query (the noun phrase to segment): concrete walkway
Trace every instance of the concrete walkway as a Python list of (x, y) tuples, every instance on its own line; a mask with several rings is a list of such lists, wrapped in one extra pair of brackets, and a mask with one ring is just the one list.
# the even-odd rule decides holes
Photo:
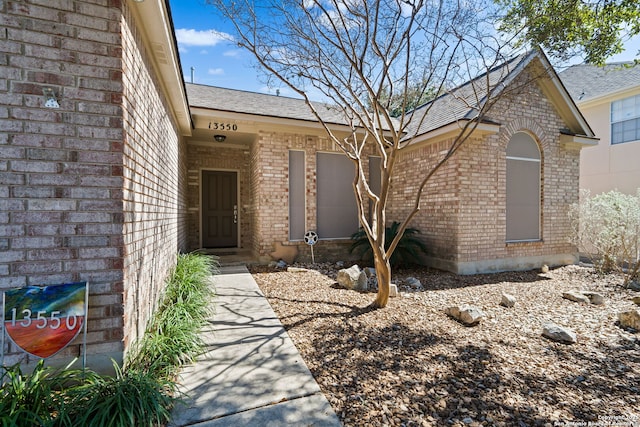
[(216, 295), (215, 305), (216, 312), (203, 336), (209, 350), (195, 364), (186, 368), (180, 378), (181, 390), (188, 396), (186, 405), (179, 405), (174, 411), (171, 426), (219, 427), (224, 426), (325, 426), (337, 427), (341, 424), (271, 307), (245, 266), (225, 266), (215, 279)]

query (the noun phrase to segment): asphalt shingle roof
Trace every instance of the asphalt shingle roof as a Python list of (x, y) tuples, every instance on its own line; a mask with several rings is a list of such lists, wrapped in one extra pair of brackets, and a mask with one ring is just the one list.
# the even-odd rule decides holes
[[(501, 88), (535, 57), (540, 54), (536, 52), (529, 52), (497, 66), (489, 72), (446, 93), (418, 108), (412, 113), (414, 117), (405, 130), (407, 137), (416, 136), (424, 134), (460, 120), (475, 118), (479, 107), (485, 102), (487, 79), (491, 88)], [(317, 122), (304, 100), (300, 99), (196, 84), (186, 83), (186, 90), (190, 106), (208, 109), (270, 117)], [(348, 124), (349, 122), (340, 108), (315, 102), (316, 109), (327, 123), (338, 124)], [(421, 122), (420, 113), (424, 113), (426, 108), (431, 109)], [(484, 121), (496, 123), (488, 117)]]
[[(188, 99), (190, 107), (199, 107), (209, 109), (271, 117), (285, 118), (316, 122), (317, 120), (303, 99), (272, 95), (218, 87), (185, 83)], [(342, 124), (348, 123), (343, 113), (339, 109), (323, 103), (313, 102), (315, 108), (327, 123)]]
[(603, 66), (597, 66), (588, 64), (574, 65), (559, 73), (559, 77), (574, 100), (579, 103), (587, 101), (638, 86), (640, 86), (640, 65), (635, 65), (632, 63), (614, 63)]
[[(511, 76), (516, 67), (535, 53), (531, 53), (527, 55), (521, 55), (490, 70), (488, 74), (484, 74), (440, 96), (434, 100), (418, 108), (412, 113), (413, 119), (407, 128), (407, 136), (420, 135), (447, 125), (456, 121), (474, 118), (479, 108), (484, 102), (487, 89), (487, 77), (490, 88), (495, 88), (498, 84)], [(430, 109), (423, 120), (422, 116), (429, 107)]]

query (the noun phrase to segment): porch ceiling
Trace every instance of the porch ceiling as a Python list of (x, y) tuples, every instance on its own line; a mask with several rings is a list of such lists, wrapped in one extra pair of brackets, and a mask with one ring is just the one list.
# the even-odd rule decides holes
[(213, 139), (215, 135), (221, 135), (225, 136), (224, 144), (227, 144), (248, 146), (255, 141), (257, 134), (254, 124), (246, 121), (221, 117), (210, 114), (194, 114), (192, 111), (192, 119), (194, 127), (190, 141), (207, 142), (214, 144), (221, 144)]

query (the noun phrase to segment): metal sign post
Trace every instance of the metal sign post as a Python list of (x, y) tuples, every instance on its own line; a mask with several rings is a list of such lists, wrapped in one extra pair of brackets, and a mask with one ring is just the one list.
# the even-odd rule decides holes
[(316, 232), (314, 231), (307, 231), (304, 236), (304, 242), (308, 245), (310, 246), (312, 259), (312, 263), (315, 264), (314, 253), (313, 247), (318, 241), (318, 236)]

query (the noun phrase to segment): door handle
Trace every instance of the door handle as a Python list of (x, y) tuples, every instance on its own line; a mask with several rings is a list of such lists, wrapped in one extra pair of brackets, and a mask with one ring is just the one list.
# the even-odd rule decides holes
[(236, 224), (237, 224), (238, 214), (238, 206), (236, 205), (234, 205), (233, 212), (233, 223)]

